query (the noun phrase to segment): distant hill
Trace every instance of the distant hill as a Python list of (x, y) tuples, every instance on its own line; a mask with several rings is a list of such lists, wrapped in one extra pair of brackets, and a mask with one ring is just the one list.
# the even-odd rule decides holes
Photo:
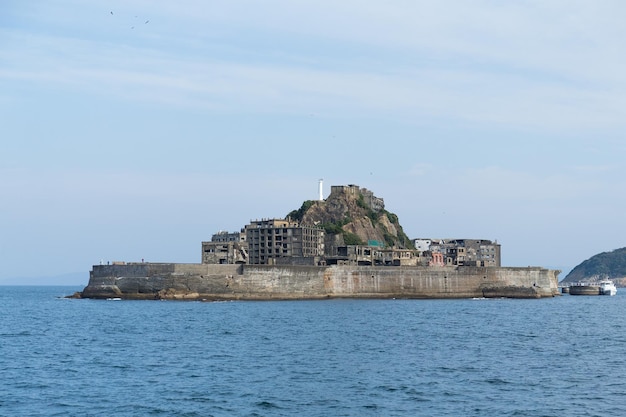
[(562, 282), (566, 283), (570, 283), (582, 281), (592, 281), (597, 279), (608, 278), (614, 280), (617, 285), (626, 286), (626, 247), (609, 252), (604, 252), (596, 255), (586, 260), (574, 268), (565, 278)]
[(396, 215), (385, 210), (383, 200), (376, 197), (369, 190), (356, 186), (347, 186), (343, 187), (333, 187), (331, 193), (326, 200), (306, 200), (299, 209), (291, 211), (287, 216), (304, 224), (318, 225), (324, 228), (326, 237), (325, 242), (327, 250), (333, 247), (348, 245), (363, 245), (372, 244), (387, 247), (414, 249), (414, 245), (404, 232)]

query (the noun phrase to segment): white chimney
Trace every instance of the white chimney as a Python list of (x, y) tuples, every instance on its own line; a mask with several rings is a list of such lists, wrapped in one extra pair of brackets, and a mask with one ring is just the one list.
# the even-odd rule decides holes
[(322, 201), (323, 201), (323, 179), (320, 179), (319, 182), (319, 200)]

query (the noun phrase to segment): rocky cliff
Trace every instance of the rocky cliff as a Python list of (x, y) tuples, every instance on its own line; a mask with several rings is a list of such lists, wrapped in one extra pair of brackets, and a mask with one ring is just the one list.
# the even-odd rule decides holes
[(331, 193), (327, 199), (322, 201), (305, 201), (299, 209), (291, 212), (286, 216), (305, 224), (320, 225), (325, 229), (327, 253), (338, 246), (376, 244), (380, 246), (400, 248), (414, 248), (412, 243), (403, 230), (399, 222), (398, 216), (385, 210), (383, 200), (374, 196), (371, 191), (357, 186), (338, 186), (332, 188)]

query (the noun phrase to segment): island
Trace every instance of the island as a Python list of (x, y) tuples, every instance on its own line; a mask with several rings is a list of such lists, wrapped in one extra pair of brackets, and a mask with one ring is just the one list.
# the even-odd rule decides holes
[(323, 199), (321, 182), (319, 200), (309, 200), (283, 218), (254, 220), (237, 232), (216, 232), (209, 241), (202, 242), (201, 262), (196, 264), (180, 263), (126, 262), (117, 261), (91, 267), (88, 285), (74, 297), (104, 299), (157, 299), (213, 301), (218, 300), (278, 300), (344, 298), (404, 298), (421, 299), (444, 298), (541, 298), (559, 296), (558, 277), (560, 271), (537, 267), (501, 267), (500, 244), (484, 239), (468, 239), (408, 238), (400, 225), (398, 217), (385, 209), (384, 201), (369, 190), (355, 185), (332, 186), (330, 195)]

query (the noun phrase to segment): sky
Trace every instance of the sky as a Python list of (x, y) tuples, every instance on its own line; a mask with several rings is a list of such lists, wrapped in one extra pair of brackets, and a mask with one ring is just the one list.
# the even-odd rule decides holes
[(44, 284), (87, 285), (90, 267), (103, 261), (201, 262), (201, 243), (220, 230), (237, 231), (254, 219), (283, 217), (307, 200), (318, 198), (318, 181), (322, 178), (326, 197), (332, 185), (357, 184), (384, 198), (386, 209), (396, 214), (409, 238), (475, 238), (497, 240), (502, 246), (502, 266), (539, 266), (562, 270), (560, 280), (575, 266), (596, 254), (626, 246), (625, 140), (626, 124), (626, 3), (620, 0), (407, 1), (301, 0), (232, 1), (190, 0), (30, 1), (4, 0), (0, 8), (0, 284)]

